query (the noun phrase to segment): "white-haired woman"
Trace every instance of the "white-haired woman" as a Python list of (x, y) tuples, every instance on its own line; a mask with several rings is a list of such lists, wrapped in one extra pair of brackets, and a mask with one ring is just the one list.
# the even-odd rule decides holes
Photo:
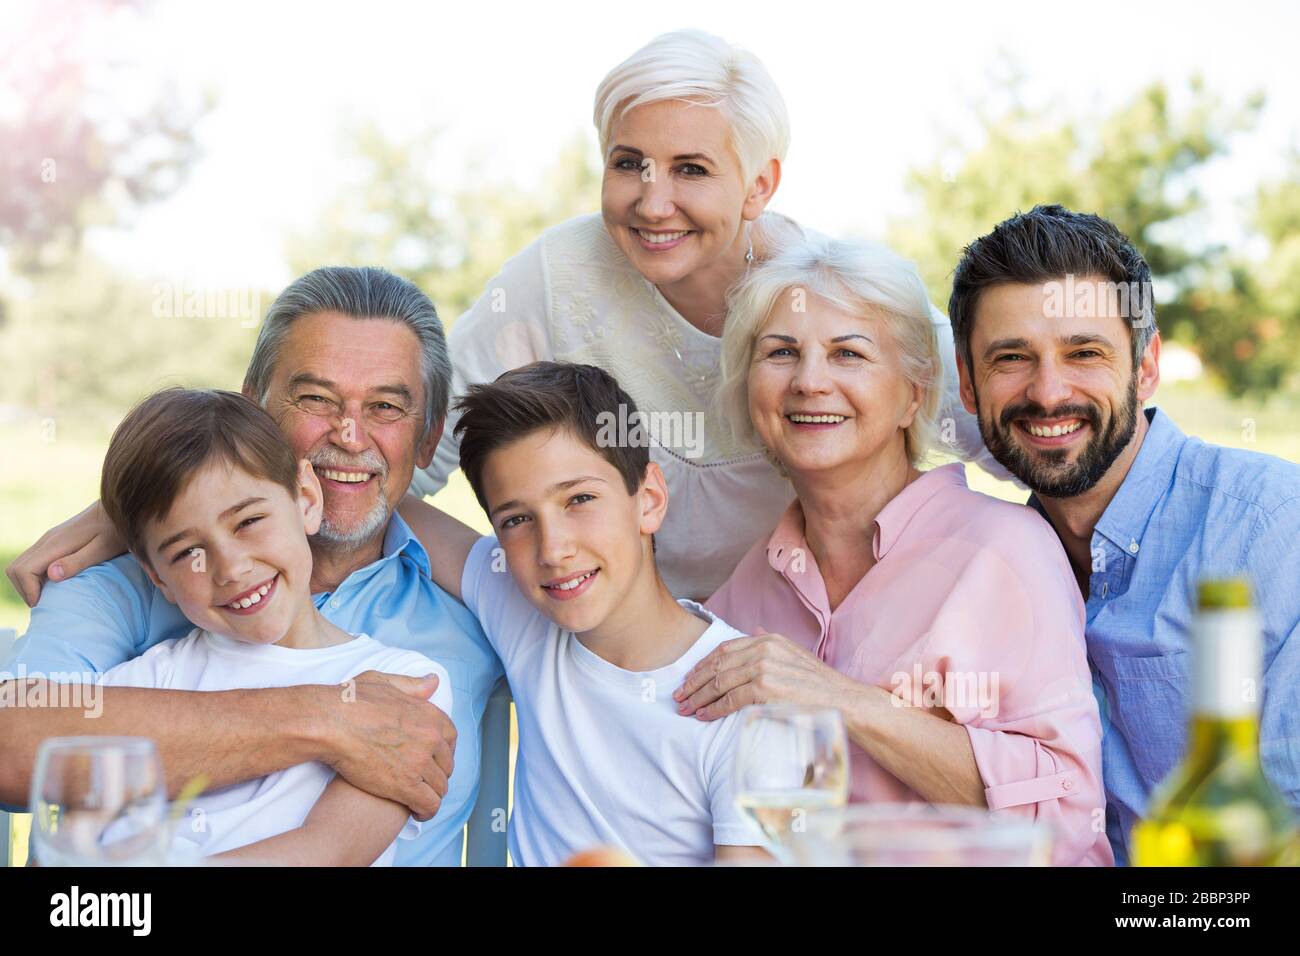
[(1084, 651), (1084, 609), (1070, 566), (1051, 527), (1030, 509), (970, 491), (960, 463), (920, 471), (932, 441), (943, 376), (926, 294), (914, 266), (877, 245), (810, 238), (789, 244), (738, 285), (724, 332), (721, 405), (742, 437), (761, 442), (796, 493), (770, 534), (755, 544), (707, 606), (731, 625), (756, 636), (728, 641), (700, 661), (674, 695), (684, 719), (716, 719), (749, 704), (787, 702), (840, 709), (852, 743), (850, 799), (967, 804), (1050, 822), (1056, 829), (1055, 863), (1112, 863), (1104, 828), (1099, 719)]
[[(755, 57), (703, 32), (687, 30), (660, 36), (609, 72), (596, 90), (594, 113), (604, 167), (601, 213), (570, 220), (552, 228), (508, 263), (452, 331), (453, 393), (534, 360), (564, 360), (597, 365), (611, 372), (635, 400), (657, 442), (650, 452), (667, 477), (672, 503), (658, 542), (658, 565), (671, 592), (680, 597), (705, 597), (722, 583), (757, 535), (770, 526), (788, 503), (791, 489), (752, 441), (732, 439), (716, 399), (727, 294), (753, 264), (764, 260), (783, 235), (800, 233), (790, 220), (765, 211), (779, 184), (790, 135), (784, 100), (767, 70)], [(955, 386), (943, 399), (943, 415), (956, 423), (957, 449), (1001, 474), (983, 449), (976, 421), (961, 408)], [(426, 494), (438, 491), (458, 464), (458, 448), (449, 419), (431, 467), (415, 478), (414, 489)], [(945, 317), (936, 311), (933, 320), (943, 342), (944, 363), (953, 363), (951, 332)]]

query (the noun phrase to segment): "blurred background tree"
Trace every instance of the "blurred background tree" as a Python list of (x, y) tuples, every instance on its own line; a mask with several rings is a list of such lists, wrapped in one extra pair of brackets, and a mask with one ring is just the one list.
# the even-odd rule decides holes
[(139, 0), (111, 0), (94, 4), (64, 2), (45, 4), (24, 28), (0, 38), (0, 168), (0, 252), (9, 274), (0, 273), (0, 354), (20, 360), (7, 362), (0, 384), (0, 399), (33, 410), (49, 420), (113, 422), (160, 376), (184, 376), (186, 380), (225, 378), (221, 360), (232, 351), (234, 334), (216, 346), (191, 323), (157, 319), (152, 283), (116, 272), (88, 250), (82, 239), (94, 227), (128, 228), (140, 209), (173, 194), (201, 155), (193, 130), (214, 105), (212, 95), (168, 85), (141, 90), (130, 64), (115, 59), (103, 39), (109, 31), (129, 29), (151, 6)]
[(0, 115), (0, 242), (14, 271), (28, 275), (61, 265), (76, 253), (86, 229), (94, 225), (127, 226), (136, 209), (174, 193), (199, 155), (193, 128), (212, 106), (212, 97), (171, 87), (154, 89), (141, 98), (122, 95), (130, 85), (131, 65), (115, 60), (101, 40), (106, 30), (143, 15), (150, 5), (141, 0), (107, 0), (92, 4), (62, 1), (47, 3), (27, 28), (0, 38), (0, 96), (11, 109)]
[(1242, 251), (1227, 256), (1222, 275), (1210, 278), (1186, 296), (1188, 310), (1175, 332), (1181, 339), (1195, 344), (1222, 376), (1230, 393), (1268, 396), (1293, 387), (1300, 355), (1300, 153), (1291, 158), (1289, 176), (1257, 188), (1247, 216), (1252, 235), (1265, 250), (1257, 256)]
[(343, 145), (355, 162), (358, 177), (352, 188), (337, 193), (311, 232), (290, 238), (287, 255), (295, 275), (323, 265), (381, 265), (413, 281), (434, 300), (447, 327), (478, 298), (506, 260), (537, 238), (547, 228), (570, 217), (599, 210), (601, 170), (594, 162), (595, 147), (582, 132), (576, 132), (555, 160), (546, 166), (535, 191), (484, 179), (471, 167), (465, 186), (453, 192), (439, 187), (429, 174), (437, 144), (436, 130), (397, 143), (372, 124), (363, 124), (350, 132)]
[(1268, 247), (1261, 260), (1204, 240), (1206, 203), (1197, 178), (1204, 168), (1227, 151), (1234, 137), (1251, 131), (1265, 102), (1261, 94), (1237, 104), (1225, 104), (1194, 78), (1177, 98), (1162, 84), (1152, 84), (1114, 111), (1098, 118), (1061, 118), (1045, 108), (1031, 110), (1022, 104), (1015, 80), (1009, 87), (1011, 107), (997, 114), (977, 112), (983, 143), (963, 153), (957, 151), (908, 172), (905, 187), (917, 206), (915, 213), (892, 223), (888, 235), (894, 248), (916, 260), (935, 302), (945, 306), (951, 290), (951, 275), (965, 245), (1013, 213), (1041, 203), (1059, 203), (1078, 211), (1094, 212), (1114, 222), (1142, 251), (1153, 271), (1161, 332), (1193, 348), (1231, 394), (1267, 395), (1280, 388), (1296, 367), (1300, 312), (1295, 291), (1300, 182), (1295, 175), (1260, 189), (1248, 223), (1253, 238)]

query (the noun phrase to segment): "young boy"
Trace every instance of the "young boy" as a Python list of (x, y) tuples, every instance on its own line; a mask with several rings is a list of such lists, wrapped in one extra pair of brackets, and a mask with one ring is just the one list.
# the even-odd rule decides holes
[[(451, 714), (451, 683), (443, 667), (416, 653), (387, 647), (365, 635), (352, 635), (333, 625), (316, 608), (310, 590), (312, 555), (306, 538), (320, 527), (322, 491), (309, 461), (297, 461), (272, 419), (252, 402), (233, 392), (173, 388), (156, 393), (135, 407), (115, 431), (104, 462), (100, 492), (104, 509), (155, 585), (196, 627), (187, 637), (163, 642), (103, 675), (103, 684), (205, 691), (304, 684), (340, 684), (368, 670), (439, 678), (432, 703)], [(397, 838), (412, 839), (421, 831), (405, 807), (359, 790), (317, 761), (199, 795), (177, 827), (174, 846), (184, 855), (217, 856), (224, 861), (286, 865), (392, 865)]]
[(696, 603), (673, 600), (655, 569), (653, 537), (668, 508), (665, 480), (644, 442), (606, 441), (602, 437), (632, 434), (610, 423), (637, 421), (634, 402), (608, 373), (593, 366), (542, 362), (505, 373), (490, 384), (473, 385), (459, 403), (460, 464), (497, 534), (487, 538), (408, 495), (399, 511), (430, 552), (434, 581), (467, 604), (503, 661), (517, 709), (520, 737), (508, 844), (515, 865), (554, 865), (598, 844), (618, 847), (647, 865), (683, 865), (765, 854), (752, 845), (760, 841), (735, 804), (733, 765), (738, 717), (708, 723), (681, 717), (671, 694), (691, 667), (719, 643), (742, 635)]

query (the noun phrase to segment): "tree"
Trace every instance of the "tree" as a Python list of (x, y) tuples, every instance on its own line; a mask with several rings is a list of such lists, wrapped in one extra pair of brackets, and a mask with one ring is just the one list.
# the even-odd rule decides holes
[[(891, 223), (890, 238), (895, 248), (915, 259), (936, 303), (948, 302), (952, 272), (965, 245), (1010, 215), (1039, 203), (1060, 203), (1072, 209), (1096, 213), (1114, 222), (1143, 251), (1155, 277), (1160, 328), (1192, 345), (1234, 393), (1275, 389), (1295, 359), (1281, 331), (1300, 327), (1300, 314), (1261, 311), (1265, 286), (1278, 298), (1296, 253), (1279, 252), (1271, 267), (1280, 275), (1270, 278), (1220, 243), (1206, 242), (1197, 217), (1206, 209), (1194, 175), (1211, 160), (1224, 154), (1234, 136), (1253, 128), (1264, 101), (1259, 94), (1238, 105), (1226, 105), (1194, 78), (1187, 87), (1185, 104), (1177, 107), (1164, 84), (1152, 84), (1111, 114), (1097, 119), (1059, 122), (1046, 110), (1028, 110), (1013, 94), (1013, 105), (999, 116), (980, 115), (983, 143), (953, 164), (935, 162), (909, 171), (905, 186), (919, 207), (917, 216)], [(1283, 210), (1297, 182), (1293, 179), (1277, 186), (1278, 196), (1261, 194), (1255, 225), (1281, 250), (1296, 232)]]
[(165, 197), (179, 186), (199, 154), (193, 127), (213, 105), (210, 97), (163, 86), (142, 97), (121, 95), (139, 79), (139, 66), (115, 61), (105, 38), (137, 25), (148, 5), (140, 0), (107, 0), (93, 4), (62, 2), (32, 3), (25, 12), (27, 21), (0, 39), (0, 139), (0, 248), (10, 276), (0, 275), (0, 345), (6, 360), (0, 398), (36, 408), (48, 419), (92, 416), (111, 421), (142, 394), (142, 385), (156, 384), (192, 362), (197, 373), (183, 380), (225, 380), (233, 340), (248, 336), (234, 321), (198, 329), (182, 309), (160, 309), (149, 285), (114, 274), (85, 249), (81, 239), (91, 226), (123, 226), (140, 207)]
[(0, 112), (0, 248), (6, 251), (12, 271), (30, 276), (75, 254), (87, 226), (120, 223), (138, 207), (168, 195), (179, 185), (198, 154), (193, 125), (211, 108), (211, 98), (194, 96), (186, 100), (178, 89), (159, 90), (153, 98), (139, 103), (116, 95), (125, 68), (111, 60), (99, 38), (106, 28), (122, 18), (138, 18), (146, 6), (141, 0), (119, 0), (90, 4), (63, 1), (31, 5), (28, 22), (0, 40), (0, 101), (15, 104), (12, 116)]
[(569, 217), (599, 209), (600, 172), (591, 162), (592, 149), (583, 135), (575, 135), (543, 174), (541, 188), (531, 193), (500, 183), (479, 183), (453, 193), (439, 187), (428, 175), (438, 140), (434, 130), (397, 143), (372, 125), (363, 125), (349, 133), (349, 149), (358, 169), (357, 184), (338, 193), (310, 234), (297, 236), (290, 242), (289, 259), (296, 274), (325, 265), (380, 265), (413, 281), (434, 300), (447, 327), (477, 299), (504, 261), (536, 238), (544, 229)]
[(1224, 278), (1196, 289), (1187, 298), (1187, 314), (1176, 334), (1196, 342), (1204, 353), (1216, 355), (1215, 365), (1232, 394), (1269, 394), (1282, 388), (1295, 373), (1300, 361), (1300, 153), (1291, 158), (1289, 173), (1280, 180), (1259, 186), (1251, 204), (1250, 227), (1268, 251), (1255, 258), (1239, 252), (1228, 257)]

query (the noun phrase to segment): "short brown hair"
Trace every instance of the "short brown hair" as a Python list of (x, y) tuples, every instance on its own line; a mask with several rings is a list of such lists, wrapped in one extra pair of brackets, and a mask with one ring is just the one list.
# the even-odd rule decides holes
[(138, 560), (148, 563), (142, 534), (148, 522), (164, 517), (195, 473), (210, 462), (222, 462), (284, 487), (296, 499), (298, 491), (296, 458), (273, 419), (245, 396), (231, 391), (172, 387), (157, 392), (135, 405), (114, 432), (104, 460), (101, 479), (101, 506)]
[(1135, 370), (1156, 331), (1154, 303), (1151, 299), (1152, 272), (1135, 245), (1112, 222), (1093, 214), (1074, 212), (1058, 204), (1039, 205), (1025, 213), (1018, 213), (966, 247), (955, 271), (949, 305), (949, 316), (959, 356), (972, 367), (970, 343), (978, 299), (985, 289), (1005, 283), (1038, 284), (1074, 276), (1098, 275), (1136, 291), (1137, 305), (1126, 317), (1131, 331), (1131, 351)]
[(639, 418), (635, 404), (610, 373), (593, 365), (544, 361), (507, 371), (491, 383), (471, 385), (454, 406), (462, 414), (453, 431), (460, 441), (460, 465), (485, 512), (489, 510), (483, 489), (483, 472), (489, 454), (540, 429), (566, 429), (616, 468), (631, 496), (643, 483), (649, 459), (648, 441), (600, 441), (599, 436), (611, 417), (634, 424)]

